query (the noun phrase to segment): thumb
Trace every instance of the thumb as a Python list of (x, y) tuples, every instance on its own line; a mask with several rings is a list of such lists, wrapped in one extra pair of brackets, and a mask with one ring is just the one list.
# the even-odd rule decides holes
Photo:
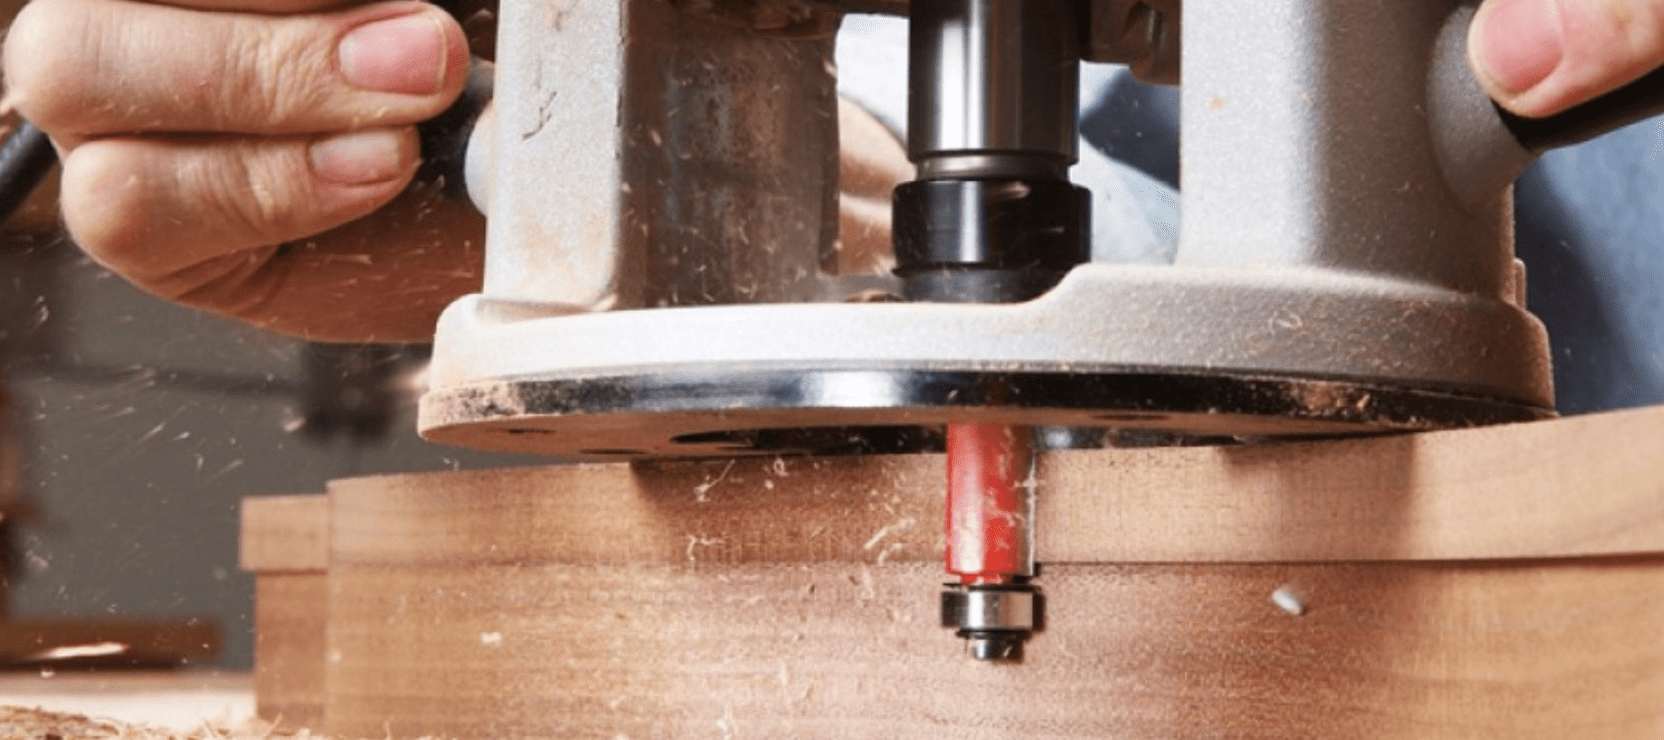
[(1471, 65), (1481, 83), (1499, 104), (1517, 114), (1529, 117), (1549, 116), (1623, 86), (1664, 63), (1664, 0), (1488, 0), (1480, 7), (1469, 30), (1468, 45)]

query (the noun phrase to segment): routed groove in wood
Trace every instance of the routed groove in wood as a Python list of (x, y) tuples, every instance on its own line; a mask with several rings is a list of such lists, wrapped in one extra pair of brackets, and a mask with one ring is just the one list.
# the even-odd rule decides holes
[[(1040, 562), (1204, 562), (1499, 559), (1664, 552), (1664, 407), (1517, 425), (1353, 440), (1251, 446), (1060, 452), (1043, 457), (1037, 496), (1037, 555)], [(336, 559), (464, 564), (536, 559), (577, 562), (775, 561), (923, 562), (940, 559), (944, 468), (939, 455), (831, 458), (769, 458), (627, 466), (622, 464), (520, 468), (440, 474), (450, 483), (440, 486), (419, 475), (355, 479), (332, 484), (336, 507), (350, 512), (336, 526), (365, 522), (363, 531), (336, 532)]]

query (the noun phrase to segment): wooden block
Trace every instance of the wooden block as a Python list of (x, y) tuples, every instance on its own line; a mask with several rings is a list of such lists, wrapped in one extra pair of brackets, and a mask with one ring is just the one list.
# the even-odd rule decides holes
[(243, 499), (240, 544), (240, 561), (242, 569), (256, 573), (302, 571), (320, 572), (327, 568), (329, 559), (329, 498), (321, 493), (306, 495), (256, 496)]
[[(1041, 562), (1245, 562), (1541, 558), (1664, 551), (1664, 461), (1656, 441), (1664, 438), (1664, 406), (1527, 424), (1367, 439), (1223, 447), (1054, 452), (1042, 459), (1037, 502), (1037, 555)], [(939, 455), (900, 455), (838, 458), (759, 458), (630, 466), (619, 464), (540, 467), (362, 478), (331, 483), (335, 506), (353, 509), (336, 521), (355, 558), (384, 557), (400, 562), (484, 563), (524, 556), (571, 562), (679, 562), (691, 558), (738, 562), (804, 558), (866, 562), (929, 561), (939, 557), (945, 470)]]
[(1405, 560), (1536, 558), (1664, 551), (1664, 406), (1531, 423), (1410, 435), (1290, 444), (1060, 453), (1048, 457), (1042, 475), (1042, 507), (1051, 493), (1071, 500), (1057, 502), (1051, 517), (1043, 507), (1038, 546), (1044, 559), (1086, 562)]
[(786, 563), (599, 565), (347, 566), (331, 574), (332, 622), (327, 731), (347, 737), (692, 738), (715, 737), (1016, 739), (1222, 737), (1264, 740), (1311, 737), (1423, 740), (1655, 740), (1664, 724), (1664, 558), (1543, 561), (1529, 564), (1061, 565), (1045, 569), (1046, 622), (1021, 665), (976, 664), (937, 623), (935, 564)]
[(333, 516), (332, 565), (347, 562), (431, 563), (456, 566), (523, 561), (680, 563), (689, 560), (749, 561), (804, 560), (939, 560), (942, 467), (939, 455), (830, 458), (766, 458), (643, 465), (593, 464), (381, 476), (333, 481), (329, 485)]
[(1043, 462), (1038, 510), (1046, 623), (1020, 666), (974, 663), (939, 624), (941, 458), (924, 456), (573, 466), (370, 478), (333, 482), (326, 731), (339, 734), (560, 737), (1028, 738), (1317, 737), (1470, 739), (1655, 738), (1664, 721), (1664, 554), (1610, 555), (1664, 549), (1659, 533), (1661, 462), (1647, 443), (1664, 431), (1664, 409), (1397, 438), (1236, 448), (1099, 451), (1055, 454)]
[[(976, 664), (937, 623), (943, 462), (934, 455), (568, 466), (374, 477), (331, 483), (327, 546), (244, 558), (297, 568), (328, 560), (327, 599), (327, 645), (305, 649), (323, 673), (324, 730), (350, 736), (559, 737), (1029, 738), (1316, 737), (1471, 739), (1656, 738), (1664, 719), (1664, 461), (1653, 449), (1664, 430), (1664, 407), (1531, 424), (1397, 437), (1256, 446), (1053, 453), (1042, 462), (1037, 518), (1046, 621), (1021, 665)], [(261, 601), (318, 599), (316, 583), (263, 581)], [(286, 612), (295, 629), (313, 612)], [(312, 702), (299, 682), (285, 689)]]
[(312, 573), (285, 572), (259, 574), (256, 578), (255, 696), (257, 717), (273, 722), (284, 731), (322, 728), (325, 691), (326, 631), (328, 627), (327, 579), (323, 571)]
[(324, 698), (325, 635), (328, 626), (326, 570), (329, 558), (329, 500), (324, 494), (250, 497), (243, 500), (240, 554), (243, 567), (255, 573), (256, 595), (255, 691), (257, 716), (288, 730), (322, 727)]

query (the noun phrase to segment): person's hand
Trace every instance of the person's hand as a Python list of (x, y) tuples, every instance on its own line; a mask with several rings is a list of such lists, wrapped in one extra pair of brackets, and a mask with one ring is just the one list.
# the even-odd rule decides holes
[(1616, 89), (1644, 75), (1664, 63), (1664, 0), (1485, 0), (1469, 30), (1470, 61), (1480, 81), (1500, 105), (1517, 114), (1533, 118), (1551, 115)]
[(840, 178), (838, 264), (838, 274), (887, 274), (895, 265), (891, 237), (891, 196), (896, 185), (912, 179), (915, 172), (899, 140), (870, 113), (853, 102), (839, 98)]
[(478, 288), (482, 221), (464, 206), (438, 203), (409, 185), (420, 159), (413, 125), (442, 111), (459, 93), (467, 73), (468, 47), (460, 26), (437, 6), (403, 0), (342, 8), (340, 0), (177, 0), (169, 5), (120, 0), (34, 0), (14, 22), (3, 51), (8, 103), (51, 135), (63, 159), (62, 208), (68, 232), (95, 260), (161, 297), (313, 339), (403, 341), (429, 339), (436, 313), (455, 296)]

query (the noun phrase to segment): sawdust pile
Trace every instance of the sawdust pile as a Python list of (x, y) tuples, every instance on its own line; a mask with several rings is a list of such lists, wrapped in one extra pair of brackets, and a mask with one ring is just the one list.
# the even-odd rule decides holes
[(269, 723), (253, 721), (238, 727), (203, 726), (190, 732), (72, 714), (58, 713), (20, 707), (0, 706), (0, 740), (279, 740), (286, 739), (329, 740), (303, 730), (297, 733), (276, 732)]
[(263, 724), (237, 728), (219, 728), (207, 726), (188, 732), (122, 722), (106, 718), (93, 718), (81, 715), (51, 712), (21, 707), (0, 707), (0, 740), (102, 740), (113, 738), (128, 740), (258, 740), (264, 738), (288, 738), (294, 736), (272, 732), (270, 727)]

